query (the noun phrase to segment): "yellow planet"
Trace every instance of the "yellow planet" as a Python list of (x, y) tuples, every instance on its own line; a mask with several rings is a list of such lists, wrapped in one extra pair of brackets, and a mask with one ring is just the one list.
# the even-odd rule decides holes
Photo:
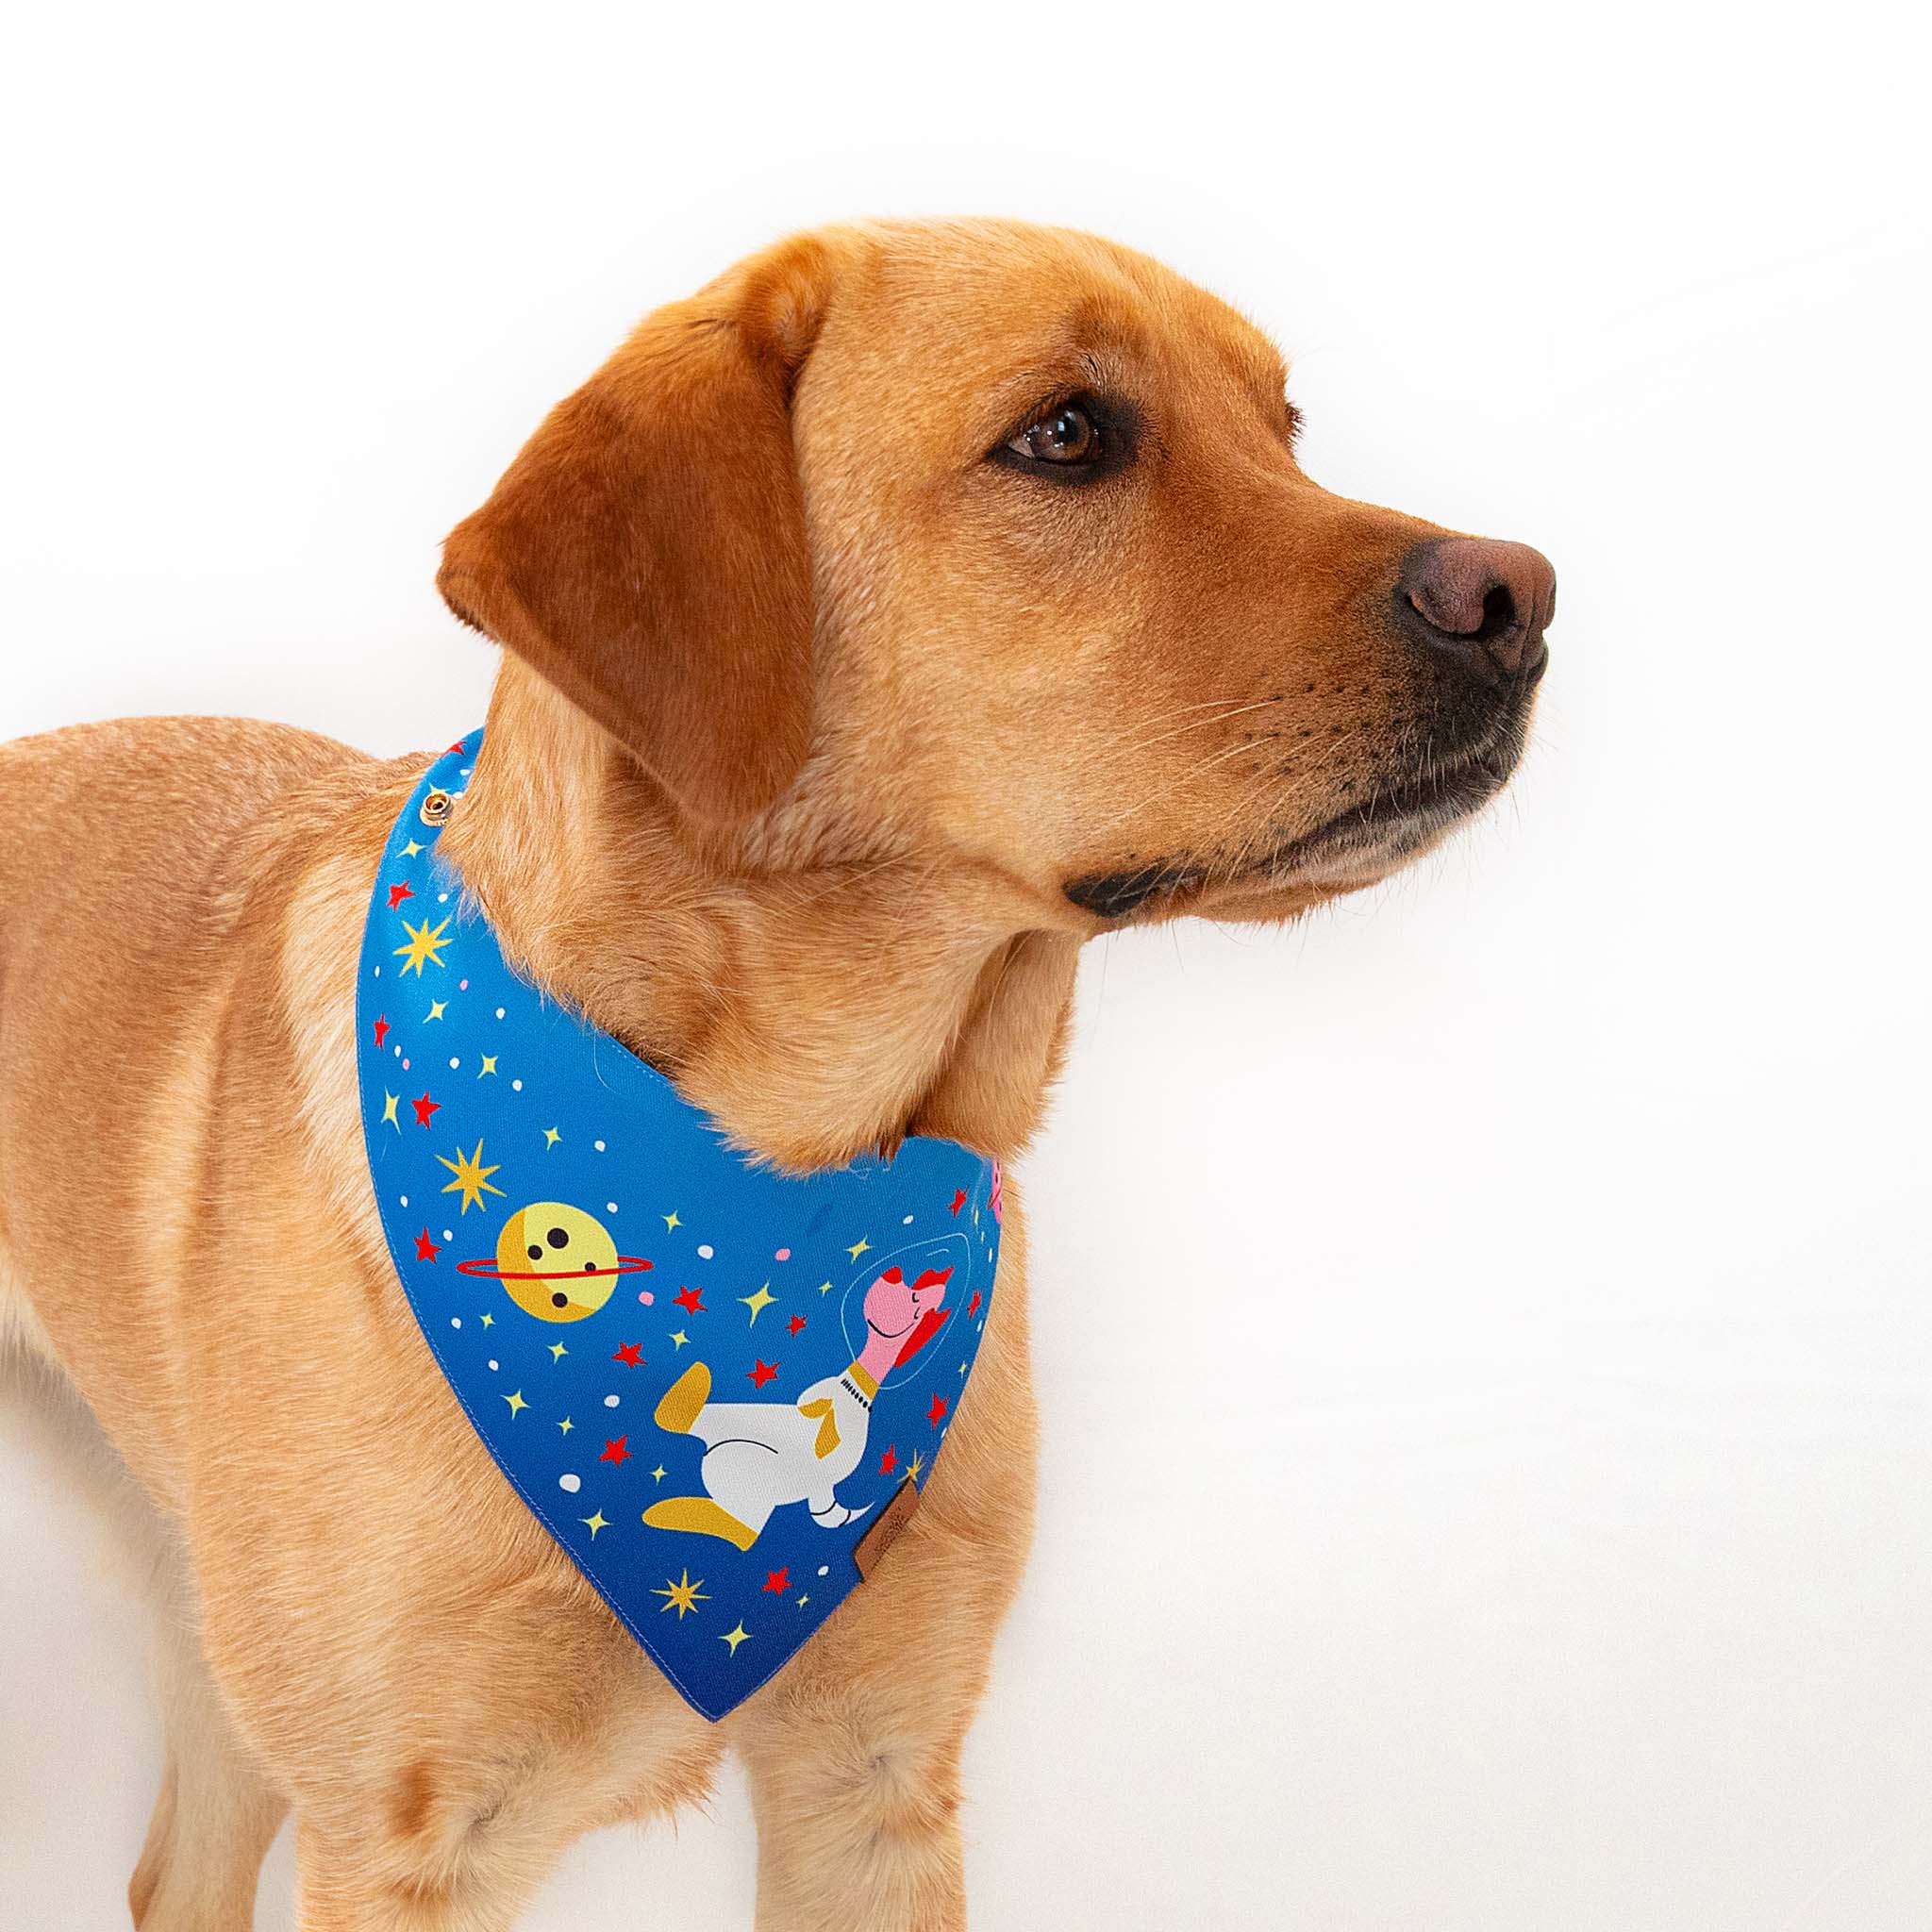
[(499, 1237), (494, 1262), (476, 1260), (458, 1263), (460, 1273), (497, 1277), (517, 1306), (538, 1319), (557, 1323), (576, 1322), (597, 1311), (609, 1300), (617, 1275), (650, 1268), (648, 1260), (619, 1255), (610, 1234), (593, 1216), (575, 1207), (558, 1202), (533, 1202), (508, 1217)]

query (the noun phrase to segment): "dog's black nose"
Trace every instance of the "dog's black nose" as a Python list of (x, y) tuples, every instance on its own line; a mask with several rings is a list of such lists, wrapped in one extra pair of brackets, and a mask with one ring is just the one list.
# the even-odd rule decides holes
[(1419, 544), (1406, 558), (1395, 595), (1396, 613), (1409, 633), (1430, 647), (1451, 654), (1489, 683), (1540, 675), (1548, 657), (1543, 634), (1554, 614), (1556, 579), (1552, 565), (1539, 551), (1520, 542), (1446, 537)]

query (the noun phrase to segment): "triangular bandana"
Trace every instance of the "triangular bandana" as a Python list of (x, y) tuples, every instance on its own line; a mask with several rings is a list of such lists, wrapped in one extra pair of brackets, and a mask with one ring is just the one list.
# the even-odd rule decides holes
[(726, 1147), (715, 1124), (619, 1042), (519, 978), (505, 963), (490, 924), (435, 856), (439, 834), (482, 740), (477, 732), (437, 760), (410, 798), (384, 850), (367, 916), (358, 986), (358, 1083), (372, 1180), (392, 1261), (436, 1361), (505, 1476), (688, 1701), (708, 1718), (722, 1718), (783, 1665), (861, 1580), (854, 1549), (904, 1485), (926, 1480), (970, 1376), (991, 1297), (1001, 1232), (998, 1165), (952, 1141), (911, 1138), (894, 1154), (796, 1180), (763, 1172)]

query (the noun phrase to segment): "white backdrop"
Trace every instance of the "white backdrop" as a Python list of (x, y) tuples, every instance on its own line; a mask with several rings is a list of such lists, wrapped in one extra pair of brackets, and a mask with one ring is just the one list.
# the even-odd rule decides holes
[[(235, 710), (303, 722), (380, 752), (440, 744), (481, 715), (491, 660), (433, 598), (435, 544), (638, 314), (789, 226), (854, 212), (1005, 211), (1095, 227), (1166, 258), (1246, 308), (1291, 351), (1312, 473), (1338, 489), (1545, 548), (1562, 581), (1538, 746), (1501, 808), (1415, 875), (1284, 935), (1158, 932), (1091, 951), (1075, 1052), (1050, 1128), (1028, 1162), (1046, 1458), (1038, 1550), (970, 1756), (974, 1924), (1403, 1932), (1914, 1932), (1932, 1924), (1932, 1275), (1925, 1233), (1928, 920), (1921, 831), (1932, 682), (1924, 569), (1927, 265), (1912, 148), (1918, 70), (1857, 5), (1782, 25), (1772, 8), (991, 7), (681, 9), (41, 8), (0, 68), (0, 158), (6, 170), (0, 736), (137, 710)], [(116, 1925), (158, 1772), (134, 1637), (75, 1510), (25, 1456), (0, 1443), (0, 1923), (42, 1932)], [(581, 1844), (529, 1917), (533, 1927), (748, 1925), (753, 1845), (742, 1787), (727, 1778), (707, 1818)], [(290, 1924), (287, 1840), (264, 1883), (259, 1925)]]

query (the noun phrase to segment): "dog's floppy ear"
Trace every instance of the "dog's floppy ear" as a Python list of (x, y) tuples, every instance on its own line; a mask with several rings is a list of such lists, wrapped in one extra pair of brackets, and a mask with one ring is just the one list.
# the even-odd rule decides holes
[(624, 743), (689, 810), (714, 823), (738, 822), (774, 802), (795, 774), (809, 746), (812, 693), (810, 561), (789, 419), (791, 391), (822, 321), (834, 275), (834, 251), (822, 238), (799, 237), (751, 258), (691, 299), (653, 312), (586, 386), (558, 405), (522, 450), (488, 501), (448, 537), (437, 585), (455, 614), (523, 658)]

